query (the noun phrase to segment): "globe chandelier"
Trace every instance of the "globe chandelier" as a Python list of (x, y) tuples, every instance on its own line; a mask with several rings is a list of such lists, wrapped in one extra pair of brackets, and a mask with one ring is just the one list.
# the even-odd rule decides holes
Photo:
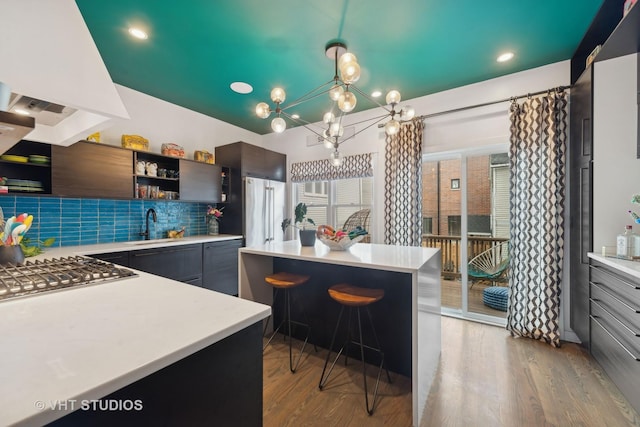
[[(325, 146), (332, 151), (330, 158), (332, 164), (336, 167), (342, 165), (342, 156), (338, 149), (340, 145), (370, 127), (388, 119), (384, 125), (385, 133), (390, 136), (397, 134), (400, 129), (400, 123), (412, 119), (416, 111), (408, 105), (396, 111), (401, 100), (401, 94), (396, 90), (392, 90), (387, 93), (385, 100), (387, 105), (383, 105), (354, 85), (360, 78), (360, 66), (355, 55), (347, 50), (347, 44), (342, 40), (336, 39), (328, 42), (325, 46), (325, 53), (328, 58), (334, 61), (334, 75), (332, 79), (312, 90), (285, 106), (286, 94), (285, 90), (280, 87), (273, 88), (270, 94), (271, 100), (276, 105), (272, 108), (265, 102), (257, 103), (255, 111), (257, 116), (264, 119), (274, 115), (271, 122), (271, 127), (274, 132), (281, 133), (287, 129), (287, 122), (285, 118), (292, 122), (303, 126), (318, 136)], [(369, 124), (348, 137), (343, 138), (344, 133), (343, 120), (346, 114), (354, 110), (357, 104), (356, 94), (365, 98), (385, 110), (384, 114), (359, 122), (349, 124), (354, 125), (365, 123)], [(331, 102), (331, 106), (324, 114), (320, 125), (309, 122), (287, 112), (291, 108), (318, 97), (327, 93)]]

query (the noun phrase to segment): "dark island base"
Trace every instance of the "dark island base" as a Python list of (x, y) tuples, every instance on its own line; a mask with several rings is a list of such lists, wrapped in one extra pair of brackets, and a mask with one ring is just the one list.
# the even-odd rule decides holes
[[(408, 273), (395, 272), (280, 258), (273, 258), (273, 272), (284, 271), (312, 276), (308, 282), (292, 290), (292, 319), (305, 322), (304, 316), (300, 311), (300, 303), (306, 310), (312, 330), (310, 341), (325, 349), (329, 347), (341, 306), (328, 295), (329, 286), (345, 282), (358, 286), (385, 289), (385, 295), (382, 300), (369, 306), (378, 337), (385, 356), (386, 367), (392, 371), (411, 378), (412, 370), (412, 325), (411, 321), (412, 305), (412, 276)], [(366, 310), (362, 310), (363, 338), (365, 345), (375, 346)], [(276, 325), (281, 321), (283, 314), (283, 299), (279, 297), (273, 309)], [(341, 328), (345, 334), (338, 335), (334, 349), (338, 350), (346, 338), (346, 322), (343, 320)], [(365, 360), (373, 364), (379, 364), (379, 356), (374, 352), (365, 351)], [(293, 326), (291, 335), (303, 340), (306, 334), (305, 328)], [(360, 360), (359, 348), (353, 344), (350, 348), (349, 357)], [(354, 310), (352, 325), (357, 334), (357, 322)], [(345, 309), (344, 317), (349, 312)]]
[[(50, 424), (52, 426), (197, 426), (261, 426), (263, 402), (262, 323), (258, 322), (226, 338), (101, 399), (105, 406), (113, 401), (121, 402), (138, 400), (142, 402), (143, 410), (116, 410), (96, 411), (80, 409)], [(95, 369), (101, 369), (98, 362)], [(76, 408), (81, 406), (77, 401)]]

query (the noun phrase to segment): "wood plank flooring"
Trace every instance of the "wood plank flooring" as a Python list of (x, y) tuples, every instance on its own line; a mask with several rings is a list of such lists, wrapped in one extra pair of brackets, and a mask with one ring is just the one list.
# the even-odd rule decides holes
[[(640, 426), (640, 418), (584, 349), (574, 343), (564, 343), (559, 350), (534, 340), (513, 338), (502, 328), (443, 316), (441, 361), (425, 410), (422, 426), (622, 426)], [(323, 391), (318, 390), (318, 383), (326, 355), (326, 349), (315, 353), (312, 346), (307, 347), (298, 371), (290, 374), (288, 347), (280, 336), (264, 352), (264, 426), (411, 426), (411, 379), (392, 373), (392, 385), (381, 379), (378, 404), (372, 417), (365, 412), (360, 365), (354, 360), (345, 368), (343, 363), (337, 364), (331, 379)], [(374, 381), (374, 366), (368, 369), (370, 381)]]

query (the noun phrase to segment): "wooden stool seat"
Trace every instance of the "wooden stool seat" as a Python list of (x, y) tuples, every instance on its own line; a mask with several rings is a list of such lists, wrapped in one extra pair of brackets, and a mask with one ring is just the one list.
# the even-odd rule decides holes
[(297, 286), (303, 284), (309, 280), (310, 276), (302, 275), (295, 274), (286, 272), (280, 272), (265, 277), (265, 281), (272, 286), (276, 288), (289, 288)]
[(384, 296), (384, 289), (376, 289), (364, 288), (342, 283), (330, 287), (328, 291), (331, 298), (341, 304), (349, 306), (365, 306), (381, 300)]

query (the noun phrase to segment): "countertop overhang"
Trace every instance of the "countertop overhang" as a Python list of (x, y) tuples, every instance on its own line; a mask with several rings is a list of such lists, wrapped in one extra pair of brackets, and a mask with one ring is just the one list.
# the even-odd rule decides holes
[[(58, 403), (98, 399), (225, 338), (267, 317), (270, 313), (269, 306), (245, 300), (142, 272), (137, 277), (0, 302), (0, 315), (5, 325), (0, 339), (3, 368), (0, 372), (0, 425), (41, 425), (59, 418), (72, 411), (71, 406), (54, 408)], [(43, 255), (27, 260), (73, 255), (82, 255), (157, 247), (113, 242), (113, 244), (55, 248), (48, 248)], [(241, 236), (202, 237), (183, 238), (174, 244), (186, 244), (237, 238)]]
[(307, 247), (303, 246), (297, 241), (286, 241), (284, 242), (273, 242), (259, 246), (251, 247), (244, 247), (240, 249), (241, 253), (253, 254), (304, 260), (334, 264), (402, 272), (415, 272), (432, 259), (439, 249), (433, 248), (357, 243), (346, 251), (333, 251), (319, 241), (313, 246)]
[(611, 267), (615, 268), (636, 278), (640, 279), (640, 262), (627, 260), (618, 258), (611, 256), (603, 256), (599, 254), (591, 252), (592, 253), (588, 253), (589, 258), (593, 259)]

